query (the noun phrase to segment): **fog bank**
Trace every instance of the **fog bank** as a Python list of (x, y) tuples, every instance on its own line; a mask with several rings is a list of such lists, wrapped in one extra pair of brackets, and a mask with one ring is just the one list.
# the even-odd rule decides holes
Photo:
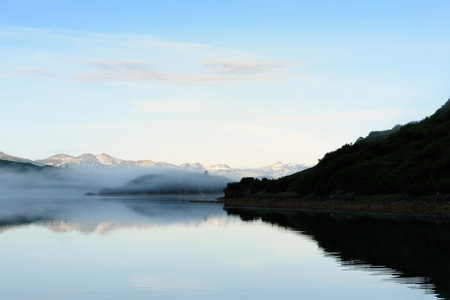
[(181, 170), (162, 168), (142, 168), (108, 169), (78, 169), (80, 170), (52, 167), (35, 167), (24, 170), (11, 168), (0, 168), (0, 190), (3, 195), (22, 193), (28, 194), (67, 193), (84, 194), (90, 192), (96, 193), (100, 191), (112, 193), (162, 193), (202, 193), (221, 192), (231, 180), (225, 177), (202, 174)]

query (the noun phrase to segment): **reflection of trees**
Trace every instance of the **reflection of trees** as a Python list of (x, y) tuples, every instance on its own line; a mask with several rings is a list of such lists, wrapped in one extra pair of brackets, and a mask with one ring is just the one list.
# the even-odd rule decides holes
[(281, 211), (258, 209), (240, 209), (226, 208), (227, 213), (240, 216), (241, 220), (248, 221), (259, 219), (266, 222), (283, 226), (311, 237), (317, 241), (319, 246), (329, 255), (337, 258), (343, 265), (357, 268), (387, 271), (382, 268), (388, 268), (395, 281), (406, 283), (417, 283), (422, 288), (428, 289), (442, 299), (450, 299), (450, 220), (403, 217), (389, 217), (336, 213), (320, 213), (289, 211)]
[(0, 233), (10, 229), (34, 225), (43, 226), (54, 231), (63, 232), (78, 231), (85, 234), (92, 233), (102, 234), (122, 227), (145, 228), (150, 228), (154, 226), (165, 226), (171, 224), (200, 224), (209, 219), (216, 221), (220, 218), (226, 218), (220, 206), (212, 205), (190, 204), (188, 200), (199, 199), (199, 196), (143, 196), (137, 197), (85, 198), (75, 201), (66, 200), (46, 202), (38, 200), (8, 203), (4, 207), (10, 205), (10, 209), (2, 210), (0, 205)]
[(17, 216), (12, 216), (8, 218), (1, 218), (0, 221), (0, 230), (4, 230), (15, 227), (30, 225), (35, 223), (44, 222), (52, 219), (48, 218), (50, 217), (42, 216), (37, 216), (19, 215), (15, 215)]

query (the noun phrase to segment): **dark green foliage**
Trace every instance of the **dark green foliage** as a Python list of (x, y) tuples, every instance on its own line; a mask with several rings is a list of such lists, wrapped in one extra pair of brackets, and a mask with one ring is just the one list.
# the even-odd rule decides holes
[(261, 180), (257, 178), (249, 177), (243, 177), (240, 182), (236, 182), (228, 183), (226, 188), (224, 189), (225, 197), (235, 197), (233, 198), (242, 197), (246, 197), (263, 190), (263, 186), (262, 182), (265, 182), (269, 179), (265, 178)]
[(9, 161), (5, 160), (0, 160), (0, 171), (4, 171), (17, 173), (32, 172), (39, 172), (48, 170), (52, 169), (56, 169), (54, 167), (50, 166), (37, 166), (33, 164), (29, 163), (25, 163)]
[(360, 137), (356, 142), (371, 142), (384, 139), (396, 132), (403, 126), (398, 124), (391, 128), (393, 129), (382, 131), (374, 131), (370, 132), (368, 136), (365, 138)]
[(347, 144), (335, 151), (326, 154), (315, 167), (303, 171), (277, 180), (268, 180), (264, 182), (253, 181), (246, 179), (245, 189), (242, 182), (229, 184), (225, 196), (240, 196), (239, 191), (246, 191), (242, 194), (254, 193), (262, 191), (271, 193), (294, 192), (303, 196), (309, 195), (324, 196), (339, 194), (377, 195), (386, 194), (402, 194), (415, 196), (437, 194), (435, 193), (450, 194), (450, 100), (432, 115), (419, 122), (410, 123), (400, 128), (396, 126), (381, 138), (372, 138), (377, 135), (372, 133), (365, 139), (359, 141), (354, 144)]

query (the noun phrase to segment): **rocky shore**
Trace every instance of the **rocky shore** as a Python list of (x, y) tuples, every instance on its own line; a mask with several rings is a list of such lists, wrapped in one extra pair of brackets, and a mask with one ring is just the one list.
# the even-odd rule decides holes
[(220, 198), (217, 202), (224, 203), (225, 207), (262, 207), (267, 208), (290, 209), (306, 210), (329, 211), (359, 212), (374, 213), (383, 213), (405, 215), (450, 216), (450, 199), (446, 196), (437, 196), (414, 198), (400, 198), (396, 195), (392, 196), (343, 198), (290, 198), (278, 199), (242, 198)]

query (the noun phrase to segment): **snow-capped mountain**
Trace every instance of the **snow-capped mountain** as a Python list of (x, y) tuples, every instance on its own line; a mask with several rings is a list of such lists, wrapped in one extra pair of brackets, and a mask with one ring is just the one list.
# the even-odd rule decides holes
[(206, 167), (200, 163), (196, 162), (198, 163), (185, 163), (180, 165), (179, 167), (183, 169), (188, 171), (199, 172), (204, 172), (206, 169)]
[(265, 167), (253, 169), (234, 169), (225, 165), (213, 166), (205, 168), (207, 171), (213, 174), (217, 174), (229, 177), (235, 179), (239, 179), (244, 177), (271, 178), (277, 178), (289, 175), (303, 170), (308, 168), (308, 166), (299, 164), (284, 164), (280, 162), (277, 162), (273, 164)]
[(218, 165), (213, 165), (208, 167), (208, 169), (216, 171), (229, 171), (233, 170), (232, 168), (227, 165), (223, 164), (216, 164)]
[(140, 160), (136, 161), (124, 160), (116, 158), (104, 153), (96, 155), (90, 153), (86, 153), (76, 157), (65, 154), (57, 154), (45, 159), (40, 160), (36, 160), (35, 163), (46, 165), (51, 165), (56, 167), (77, 168), (87, 168), (91, 169), (104, 168), (118, 168), (141, 167), (151, 167), (174, 168), (178, 167), (175, 165), (163, 162), (156, 162), (149, 160)]
[(133, 161), (116, 158), (104, 153), (96, 155), (90, 153), (86, 153), (76, 157), (65, 154), (57, 154), (47, 158), (34, 161), (18, 157), (13, 156), (0, 152), (0, 159), (22, 162), (27, 162), (39, 165), (49, 165), (57, 167), (70, 168), (98, 169), (142, 167), (177, 168), (193, 172), (207, 172), (214, 175), (222, 175), (234, 180), (239, 180), (243, 177), (258, 177), (277, 178), (295, 173), (308, 168), (304, 165), (291, 163), (285, 164), (278, 162), (271, 165), (255, 169), (243, 169), (233, 168), (225, 164), (219, 164), (206, 166), (198, 162), (194, 163), (185, 163), (180, 165), (176, 165), (164, 162), (155, 162), (151, 160), (143, 160)]
[(309, 167), (302, 165), (290, 163), (284, 164), (283, 163), (279, 161), (273, 164), (262, 168), (256, 169), (256, 170), (272, 177), (277, 178), (289, 175), (298, 172), (307, 168)]
[(234, 169), (227, 165), (223, 164), (214, 165), (210, 166), (205, 166), (199, 163), (195, 163), (191, 164), (187, 163), (180, 165), (179, 167), (189, 171), (198, 172), (207, 172), (212, 174), (225, 176), (237, 180), (244, 177), (277, 178), (289, 175), (303, 170), (308, 168), (307, 166), (298, 164), (284, 164), (280, 162), (276, 162), (276, 163), (265, 167), (254, 169)]

